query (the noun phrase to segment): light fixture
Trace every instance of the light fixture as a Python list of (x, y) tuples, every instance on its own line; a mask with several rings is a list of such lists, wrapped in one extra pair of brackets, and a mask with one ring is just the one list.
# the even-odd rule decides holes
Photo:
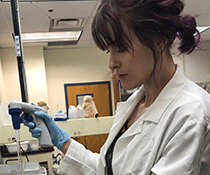
[(34, 43), (53, 42), (62, 42), (77, 41), (79, 40), (82, 33), (82, 31), (63, 31), (61, 32), (49, 32), (31, 33), (22, 33), (22, 42), (25, 43)]
[(197, 30), (201, 33), (209, 29), (210, 27), (210, 26), (199, 26), (198, 25)]

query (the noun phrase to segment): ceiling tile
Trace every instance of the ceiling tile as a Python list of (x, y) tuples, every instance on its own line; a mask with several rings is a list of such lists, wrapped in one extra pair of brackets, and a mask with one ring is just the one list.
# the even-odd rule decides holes
[[(32, 2), (34, 3), (26, 2), (19, 2), (20, 13), (21, 21), (21, 28), (22, 32), (36, 32), (49, 31), (49, 25), (50, 19), (73, 18), (86, 18), (84, 29), (82, 36), (77, 46), (68, 46), (71, 47), (94, 47), (95, 45), (92, 38), (91, 33), (91, 26), (92, 20), (98, 7), (100, 3), (100, 0), (95, 1), (73, 1), (39, 2)], [(0, 2), (0, 47), (9, 47), (9, 45), (14, 48), (14, 43), (12, 38), (11, 33), (13, 33), (13, 28), (11, 10), (10, 2)], [(209, 0), (184, 0), (185, 4), (186, 4), (184, 12), (189, 13), (193, 15), (200, 15), (196, 18), (198, 25), (210, 25), (210, 5)], [(201, 36), (202, 36), (204, 40), (210, 40), (210, 30), (203, 32)], [(53, 9), (53, 11), (51, 14), (48, 10)]]
[(40, 20), (42, 19), (26, 20), (21, 20), (21, 27), (22, 33), (26, 33), (41, 32), (45, 32), (47, 31), (48, 33), (49, 29), (49, 25), (50, 21), (48, 18), (43, 18), (45, 19)]
[(13, 30), (12, 21), (8, 21), (0, 19), (0, 34), (11, 33), (9, 34), (13, 33)]
[(203, 14), (199, 15), (196, 19), (198, 25), (201, 26), (205, 26), (210, 25), (210, 14)]
[[(88, 1), (78, 2), (74, 1), (70, 2), (63, 1), (64, 2), (41, 3), (35, 3), (37, 7), (49, 15), (52, 19), (59, 18), (75, 18), (84, 17), (88, 17), (92, 14), (91, 13), (93, 10), (96, 3), (95, 1)], [(51, 13), (48, 12), (49, 9), (53, 9), (53, 12)]]
[(185, 10), (185, 12), (193, 15), (196, 14), (210, 14), (210, 10), (209, 12), (210, 6), (210, 1), (208, 0), (184, 0), (185, 6), (184, 12)]

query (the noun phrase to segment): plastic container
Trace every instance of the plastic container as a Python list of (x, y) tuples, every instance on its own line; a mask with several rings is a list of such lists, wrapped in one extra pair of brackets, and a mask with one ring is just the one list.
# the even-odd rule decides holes
[(39, 150), (39, 144), (38, 140), (33, 140), (29, 141), (29, 146), (30, 150), (35, 151)]
[(60, 175), (57, 173), (59, 166), (60, 165), (53, 165), (53, 167), (52, 167), (54, 175)]
[[(43, 175), (43, 171), (40, 167), (39, 163), (37, 162), (23, 162), (23, 174), (26, 175)], [(14, 164), (6, 164), (0, 165), (0, 175), (11, 175), (16, 174), (14, 175), (18, 174), (19, 169), (18, 168), (18, 164), (16, 163)]]
[(52, 116), (54, 116), (54, 121), (66, 121), (67, 119), (67, 115), (64, 113), (56, 113)]
[[(5, 144), (9, 153), (17, 152), (18, 147), (17, 149), (17, 143), (12, 143), (10, 144)], [(20, 144), (24, 151), (26, 151), (28, 149), (29, 145), (29, 141), (24, 141), (26, 142), (21, 142)]]
[(68, 119), (73, 119), (84, 118), (85, 110), (79, 105), (76, 107), (72, 105), (70, 105), (68, 111)]

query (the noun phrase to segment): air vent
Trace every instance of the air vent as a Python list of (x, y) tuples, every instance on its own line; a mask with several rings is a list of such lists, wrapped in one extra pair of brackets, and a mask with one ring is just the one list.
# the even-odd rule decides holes
[(50, 25), (49, 32), (55, 32), (74, 31), (81, 31), (79, 38), (77, 40), (67, 41), (62, 41), (48, 42), (48, 46), (53, 46), (70, 45), (77, 45), (78, 42), (81, 36), (83, 29), (85, 21), (85, 18), (67, 18), (63, 19), (51, 19), (50, 21)]
[(49, 31), (67, 31), (78, 30), (82, 30), (83, 28), (85, 19), (83, 18), (69, 18), (67, 19), (51, 19), (50, 23), (50, 27)]

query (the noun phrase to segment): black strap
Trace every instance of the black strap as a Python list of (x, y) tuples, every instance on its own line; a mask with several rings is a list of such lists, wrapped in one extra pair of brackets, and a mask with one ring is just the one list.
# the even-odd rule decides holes
[(124, 125), (125, 130), (124, 133), (128, 128), (128, 121), (130, 120), (127, 120)]
[[(107, 151), (106, 155), (105, 156), (106, 165), (105, 170), (105, 175), (113, 175), (112, 164), (113, 153), (115, 145), (117, 141), (128, 128), (128, 120), (127, 120), (120, 131), (116, 136), (112, 143)], [(124, 132), (123, 130), (122, 132), (123, 128), (125, 128)]]

